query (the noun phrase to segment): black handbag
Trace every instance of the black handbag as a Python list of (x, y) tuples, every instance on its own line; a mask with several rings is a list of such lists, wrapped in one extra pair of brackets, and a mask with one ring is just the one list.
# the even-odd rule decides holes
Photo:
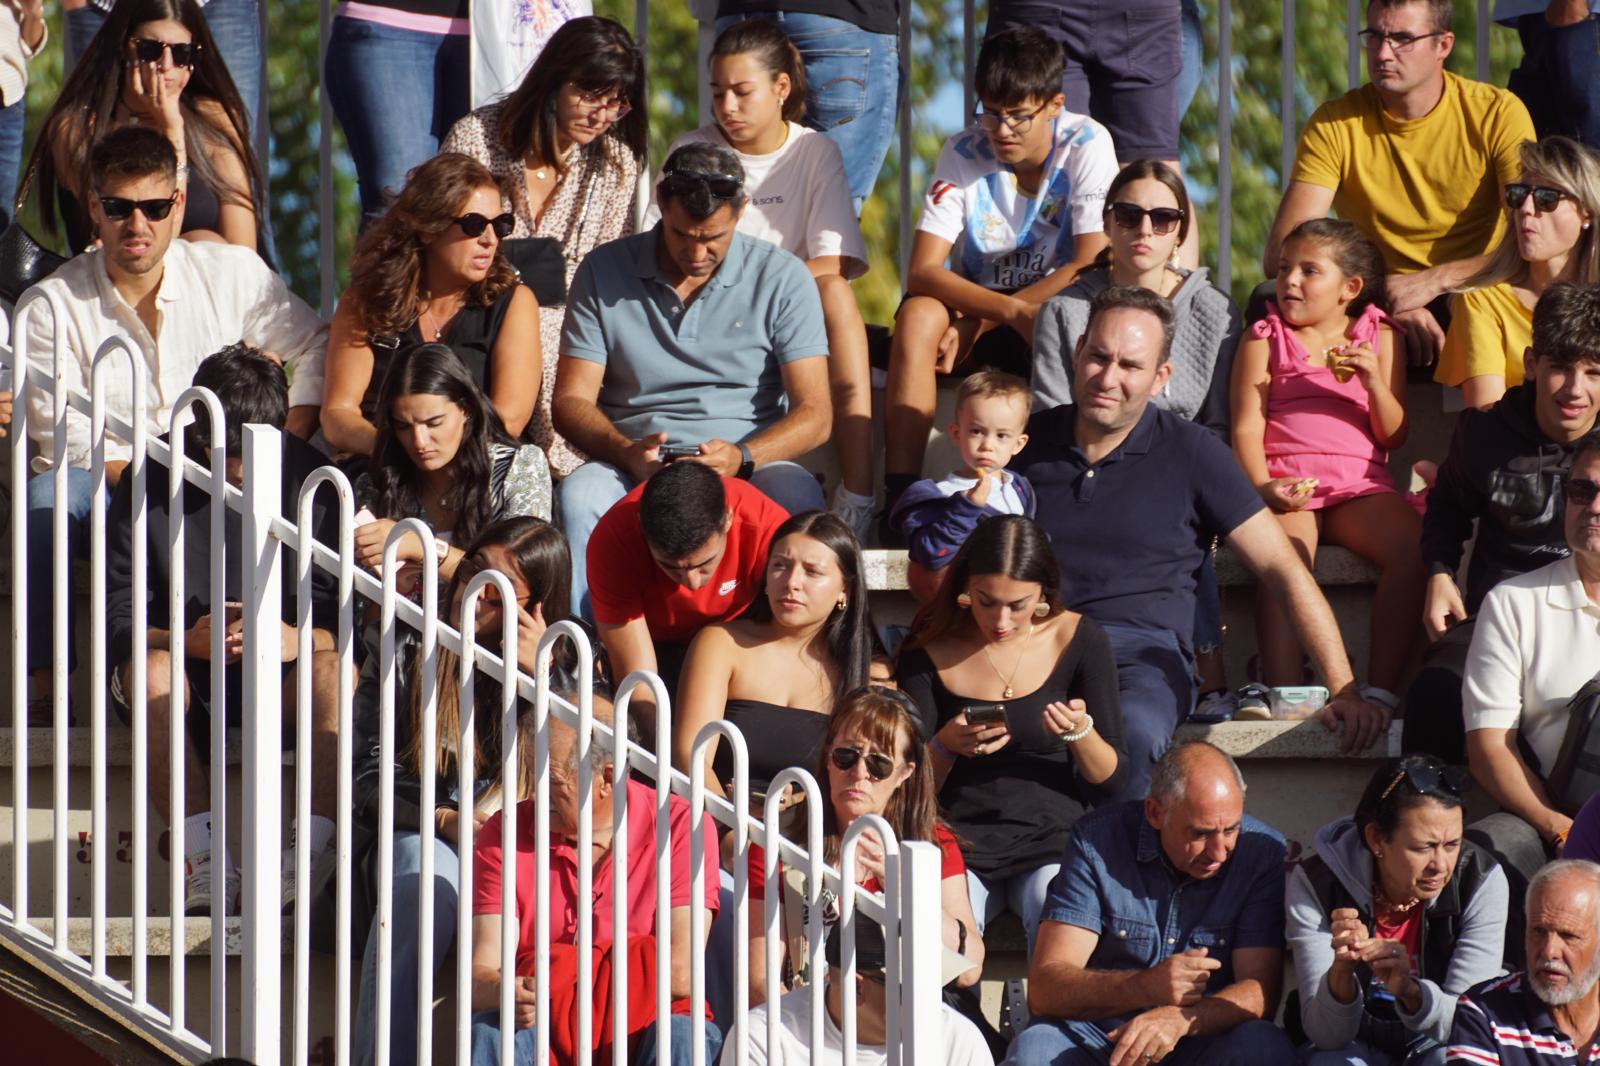
[(47, 277), (68, 260), (46, 248), (28, 233), (18, 219), (32, 187), (34, 172), (31, 168), (14, 205), (13, 217), (0, 235), (0, 298), (13, 307), (30, 287)]
[(530, 289), (541, 307), (552, 307), (564, 304), (566, 295), (565, 260), (561, 242), (551, 237), (508, 238), (500, 243), (501, 252), (519, 275), (523, 284)]
[(1575, 815), (1585, 802), (1600, 790), (1600, 729), (1596, 728), (1600, 712), (1600, 673), (1574, 693), (1567, 705), (1568, 721), (1562, 744), (1547, 779), (1547, 792), (1556, 806), (1570, 815)]

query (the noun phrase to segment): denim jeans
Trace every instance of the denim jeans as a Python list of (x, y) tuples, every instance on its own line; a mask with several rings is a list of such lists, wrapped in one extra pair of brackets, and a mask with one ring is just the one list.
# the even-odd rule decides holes
[(1142, 799), (1146, 794), (1154, 764), (1170, 744), (1174, 730), (1194, 707), (1196, 686), (1192, 660), (1171, 632), (1113, 624), (1103, 624), (1118, 665), (1120, 699), (1124, 720), (1124, 740), (1130, 769), (1118, 799)]
[(386, 192), (399, 192), (410, 169), (434, 156), (452, 124), (470, 110), (469, 38), (411, 31), (368, 21), (340, 17), (333, 20), (324, 72), (329, 101), (344, 133), (356, 171), (364, 225), (383, 213)]
[(1572, 137), (1591, 147), (1600, 147), (1600, 21), (1592, 16), (1567, 27), (1551, 27), (1541, 12), (1522, 16), (1515, 22), (1523, 48), (1522, 62), (1510, 75), (1507, 87), (1525, 102), (1540, 138), (1557, 133)]
[[(573, 577), (572, 603), (582, 618), (593, 621), (586, 567), (585, 547), (600, 518), (638, 483), (618, 467), (591, 459), (560, 482), (556, 505), (559, 523), (573, 549), (572, 554)], [(752, 475), (750, 483), (792, 514), (823, 509), (825, 505), (821, 485), (810, 472), (793, 462), (780, 461), (762, 465)]]
[[(1240, 1025), (1226, 1033), (1208, 1036), (1194, 1036), (1181, 1039), (1171, 1053), (1161, 1060), (1164, 1066), (1188, 1066), (1202, 1063), (1206, 1066), (1263, 1066), (1267, 1064), (1295, 1062), (1296, 1052), (1286, 1033), (1269, 1021), (1255, 1020)], [(1011, 1044), (1004, 1066), (1106, 1066), (1113, 1046), (1099, 1026), (1092, 1022), (1043, 1020), (1029, 1025)]]
[[(52, 515), (55, 499), (54, 472), (46, 472), (32, 476), (27, 485), (27, 546), (28, 590), (27, 615), (29, 631), (27, 666), (29, 673), (49, 668), (53, 660)], [(68, 562), (87, 558), (89, 527), (93, 482), (88, 470), (71, 466), (67, 472), (67, 528)], [(64, 604), (68, 611), (68, 642), (67, 657), (69, 673), (76, 665), (76, 651), (73, 640), (72, 598), (70, 594)]]
[(14, 207), (21, 163), (25, 129), (25, 100), (19, 98), (15, 103), (0, 108), (0, 208), (9, 222)]
[(1060, 869), (1060, 863), (1048, 863), (1030, 872), (1003, 879), (984, 878), (969, 868), (967, 874), (969, 896), (980, 934), (1003, 910), (1008, 909), (1022, 920), (1027, 935), (1030, 952), (1036, 939), (1046, 895), (1050, 884)]
[[(393, 933), (389, 960), (390, 986), (390, 1063), (394, 1066), (409, 1066), (432, 1060), (432, 1049), (421, 1055), (415, 1044), (418, 1007), (419, 944), (418, 931), (421, 859), (421, 835), (415, 832), (398, 831), (393, 844)], [(435, 974), (452, 946), (457, 922), (460, 862), (450, 843), (434, 838), (433, 959)], [(375, 914), (368, 936), (361, 969), (359, 1005), (356, 1017), (354, 1060), (360, 1066), (370, 1066), (375, 1060), (378, 922)]]
[[(497, 1011), (487, 1011), (474, 1014), (472, 1028), (472, 1066), (497, 1066), (500, 1062), (500, 1032)], [(692, 1048), (690, 1019), (685, 1015), (674, 1014), (670, 1017), (669, 1036), (671, 1063), (681, 1065), (690, 1063)], [(533, 1028), (518, 1030), (514, 1040), (515, 1066), (533, 1066), (536, 1052), (536, 1034)], [(656, 1046), (657, 1025), (653, 1024), (642, 1033), (632, 1066), (654, 1066), (657, 1061)], [(715, 1062), (723, 1041), (723, 1034), (717, 1025), (708, 1019), (705, 1023), (705, 1063)], [(608, 1053), (602, 1061), (611, 1062)]]
[(873, 190), (895, 130), (900, 80), (897, 36), (867, 32), (845, 19), (789, 10), (720, 17), (715, 24), (717, 33), (745, 18), (764, 18), (779, 25), (797, 48), (804, 62), (808, 93), (804, 124), (827, 135), (840, 149), (857, 214)]

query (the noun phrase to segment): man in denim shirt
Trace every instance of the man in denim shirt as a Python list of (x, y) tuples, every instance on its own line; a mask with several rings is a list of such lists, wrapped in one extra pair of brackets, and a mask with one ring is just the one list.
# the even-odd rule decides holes
[(1035, 1020), (1014, 1042), (1006, 1063), (1021, 1066), (1142, 1066), (1149, 1063), (1254, 1066), (1295, 1061), (1295, 1051), (1286, 1034), (1271, 1023), (1280, 988), (1284, 939), (1285, 843), (1275, 831), (1243, 813), (1245, 785), (1231, 758), (1210, 744), (1190, 741), (1168, 749), (1155, 768), (1147, 799), (1109, 805), (1081, 818), (1072, 831), (1060, 871), (1051, 886), (1030, 968), (1029, 1004)]

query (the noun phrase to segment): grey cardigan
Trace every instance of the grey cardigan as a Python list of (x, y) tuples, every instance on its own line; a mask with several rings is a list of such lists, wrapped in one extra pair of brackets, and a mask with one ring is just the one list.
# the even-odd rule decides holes
[[(1156, 403), (1185, 419), (1198, 422), (1228, 442), (1230, 430), (1230, 384), (1232, 364), (1242, 330), (1241, 315), (1229, 296), (1208, 283), (1205, 267), (1189, 271), (1175, 268), (1185, 279), (1171, 298), (1177, 316), (1171, 361), (1174, 371), (1164, 390), (1154, 398)], [(1095, 295), (1109, 286), (1109, 268), (1095, 266), (1085, 271), (1069, 286), (1044, 303), (1036, 319), (1032, 367), (1032, 383), (1035, 411), (1073, 402), (1071, 387), (1073, 350), (1087, 325), (1090, 304)]]

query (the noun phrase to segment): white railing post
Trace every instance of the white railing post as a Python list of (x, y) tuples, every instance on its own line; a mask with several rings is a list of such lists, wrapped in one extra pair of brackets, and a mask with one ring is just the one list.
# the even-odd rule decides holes
[[(817, 986), (821, 974), (822, 952), (822, 917), (820, 908), (823, 840), (822, 803), (829, 801), (813, 776), (804, 768), (792, 767), (782, 770), (770, 781), (763, 809), (763, 869), (765, 888), (763, 922), (768, 949), (765, 954), (765, 973), (767, 1037), (765, 1048), (778, 1048), (782, 1019), (777, 1004), (782, 989), (779, 953), (773, 946), (784, 941), (781, 920), (783, 884), (781, 865), (780, 805), (785, 791), (792, 787), (805, 799), (806, 833), (806, 880), (807, 932), (812, 985)], [(823, 997), (813, 995), (807, 1045), (815, 1049), (823, 1048)], [(798, 972), (804, 961), (795, 958), (793, 964)]]
[(904, 841), (900, 845), (900, 929), (897, 938), (886, 929), (886, 942), (893, 945), (897, 940), (900, 948), (898, 982), (900, 1003), (901, 1066), (938, 1061), (941, 1056), (940, 1041), (943, 1028), (939, 1023), (941, 1003), (940, 977), (943, 952), (940, 883), (941, 860), (938, 846), (932, 842)]
[(243, 428), (243, 482), (245, 497), (240, 589), (244, 598), (243, 717), (243, 769), (242, 928), (243, 934), (241, 1055), (256, 1062), (273, 1063), (280, 1061), (282, 949), (281, 889), (282, 795), (282, 551), (270, 528), (282, 507), (281, 432), (273, 427), (249, 424)]
[[(748, 749), (741, 731), (726, 719), (710, 722), (698, 732), (690, 754), (691, 910), (691, 943), (698, 948), (707, 941), (704, 883), (708, 861), (713, 875), (720, 879), (719, 855), (707, 855), (702, 827), (707, 799), (705, 780), (708, 749), (719, 737), (730, 746), (733, 770), (734, 845), (733, 858), (735, 877), (734, 908), (734, 1019), (743, 1033), (747, 1028), (749, 977), (748, 970), (747, 903), (749, 796)], [(694, 1066), (700, 1066), (704, 1048), (705, 951), (696, 950), (693, 956), (690, 1014)], [(749, 1052), (744, 1041), (735, 1050), (736, 1066), (744, 1066)]]
[[(854, 993), (856, 974), (856, 898), (861, 890), (857, 880), (859, 841), (870, 831), (878, 837), (884, 852), (885, 872), (883, 887), (888, 913), (882, 925), (886, 945), (899, 935), (896, 921), (897, 909), (892, 902), (892, 894), (898, 887), (896, 874), (899, 845), (892, 828), (880, 815), (864, 815), (855, 819), (845, 831), (840, 846), (840, 883), (841, 965), (837, 980), (841, 989), (841, 1043), (845, 1062), (855, 1062), (858, 1048), (856, 997)], [(825, 987), (825, 980), (814, 977), (813, 986), (819, 990)], [(887, 1040), (888, 1047), (894, 1048), (895, 1041)]]

